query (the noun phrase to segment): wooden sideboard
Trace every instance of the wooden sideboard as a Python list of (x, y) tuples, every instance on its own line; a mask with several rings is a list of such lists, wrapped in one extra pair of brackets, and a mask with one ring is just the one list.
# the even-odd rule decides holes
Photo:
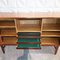
[[(23, 45), (21, 44), (26, 44), (24, 45), (28, 44), (26, 45), (33, 44), (31, 45), (32, 47), (35, 43), (36, 47), (38, 43), (38, 48), (37, 47), (33, 48), (27, 48), (30, 49), (37, 49), (39, 48), (40, 50), (41, 46), (54, 46), (55, 50), (55, 55), (57, 52), (58, 48), (60, 44), (60, 14), (58, 13), (9, 13), (5, 12), (7, 13), (3, 12), (5, 13), (0, 13), (0, 45), (2, 49), (3, 53), (5, 53), (5, 48), (4, 50), (5, 46), (9, 45), (13, 45), (11, 46), (16, 45), (17, 45), (17, 49), (25, 49), (22, 47), (23, 48), (18, 48), (18, 44)], [(30, 40), (31, 39), (34, 40), (35, 41), (36, 38), (36, 40), (39, 39), (40, 39), (40, 41), (38, 40), (38, 42), (34, 42), (33, 41), (31, 42), (32, 41), (29, 42), (25, 41), (24, 43), (24, 39), (23, 42), (18, 42), (19, 38), (23, 38), (21, 39), (20, 39), (21, 41), (24, 37), (26, 41), (27, 40)], [(36, 34), (34, 36), (32, 35), (28, 35), (24, 36), (26, 35), (21, 36), (22, 33), (30, 33), (28, 34), (32, 33)], [(20, 37), (19, 35), (20, 32)], [(29, 39), (27, 38), (31, 38)]]

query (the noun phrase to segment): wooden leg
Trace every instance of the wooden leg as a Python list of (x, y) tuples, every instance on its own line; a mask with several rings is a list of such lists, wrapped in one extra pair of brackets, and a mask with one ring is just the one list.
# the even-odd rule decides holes
[(59, 46), (54, 46), (55, 48), (55, 56), (58, 50)]
[(4, 50), (5, 46), (6, 45), (2, 46), (1, 47), (1, 48), (4, 54), (5, 54), (5, 48)]

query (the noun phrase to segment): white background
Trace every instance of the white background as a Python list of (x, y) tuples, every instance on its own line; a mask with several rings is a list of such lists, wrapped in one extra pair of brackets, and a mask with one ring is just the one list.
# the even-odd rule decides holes
[(60, 12), (60, 0), (0, 0), (0, 12)]

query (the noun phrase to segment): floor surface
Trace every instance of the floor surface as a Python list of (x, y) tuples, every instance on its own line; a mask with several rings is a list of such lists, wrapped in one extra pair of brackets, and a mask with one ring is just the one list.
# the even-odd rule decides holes
[(3, 54), (1, 48), (0, 49), (0, 60), (60, 60), (60, 46), (56, 55), (54, 55), (54, 49), (55, 51), (54, 47), (49, 47), (51, 46), (46, 47), (42, 47), (42, 49), (40, 50), (18, 50), (17, 51), (16, 46), (6, 46), (5, 49), (5, 54)]

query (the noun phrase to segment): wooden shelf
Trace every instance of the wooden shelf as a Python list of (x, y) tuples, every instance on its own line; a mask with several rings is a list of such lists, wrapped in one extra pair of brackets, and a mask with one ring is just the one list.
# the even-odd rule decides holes
[(13, 27), (13, 29), (7, 28), (5, 29), (0, 29), (0, 36), (16, 36), (16, 31)]
[(41, 38), (41, 45), (46, 46), (44, 45), (51, 46), (58, 46), (59, 44), (59, 38), (51, 38), (45, 37), (47, 38), (42, 37), (44, 38)]
[(20, 20), (16, 20), (16, 31), (19, 32), (40, 32), (41, 30), (41, 25), (39, 24), (20, 24)]
[(41, 36), (40, 32), (18, 32), (18, 37), (21, 38), (40, 38), (40, 34)]
[(60, 37), (60, 32), (58, 31), (43, 31), (41, 36), (44, 37)]
[(16, 37), (3, 37), (3, 44), (6, 45), (16, 45), (17, 39)]
[(9, 21), (11, 20), (0, 20), (0, 28), (15, 28), (15, 24), (13, 20)]
[(53, 22), (53, 24), (49, 23), (50, 24), (47, 23), (45, 24), (43, 24), (43, 31), (60, 31), (60, 24), (58, 23), (54, 24)]

